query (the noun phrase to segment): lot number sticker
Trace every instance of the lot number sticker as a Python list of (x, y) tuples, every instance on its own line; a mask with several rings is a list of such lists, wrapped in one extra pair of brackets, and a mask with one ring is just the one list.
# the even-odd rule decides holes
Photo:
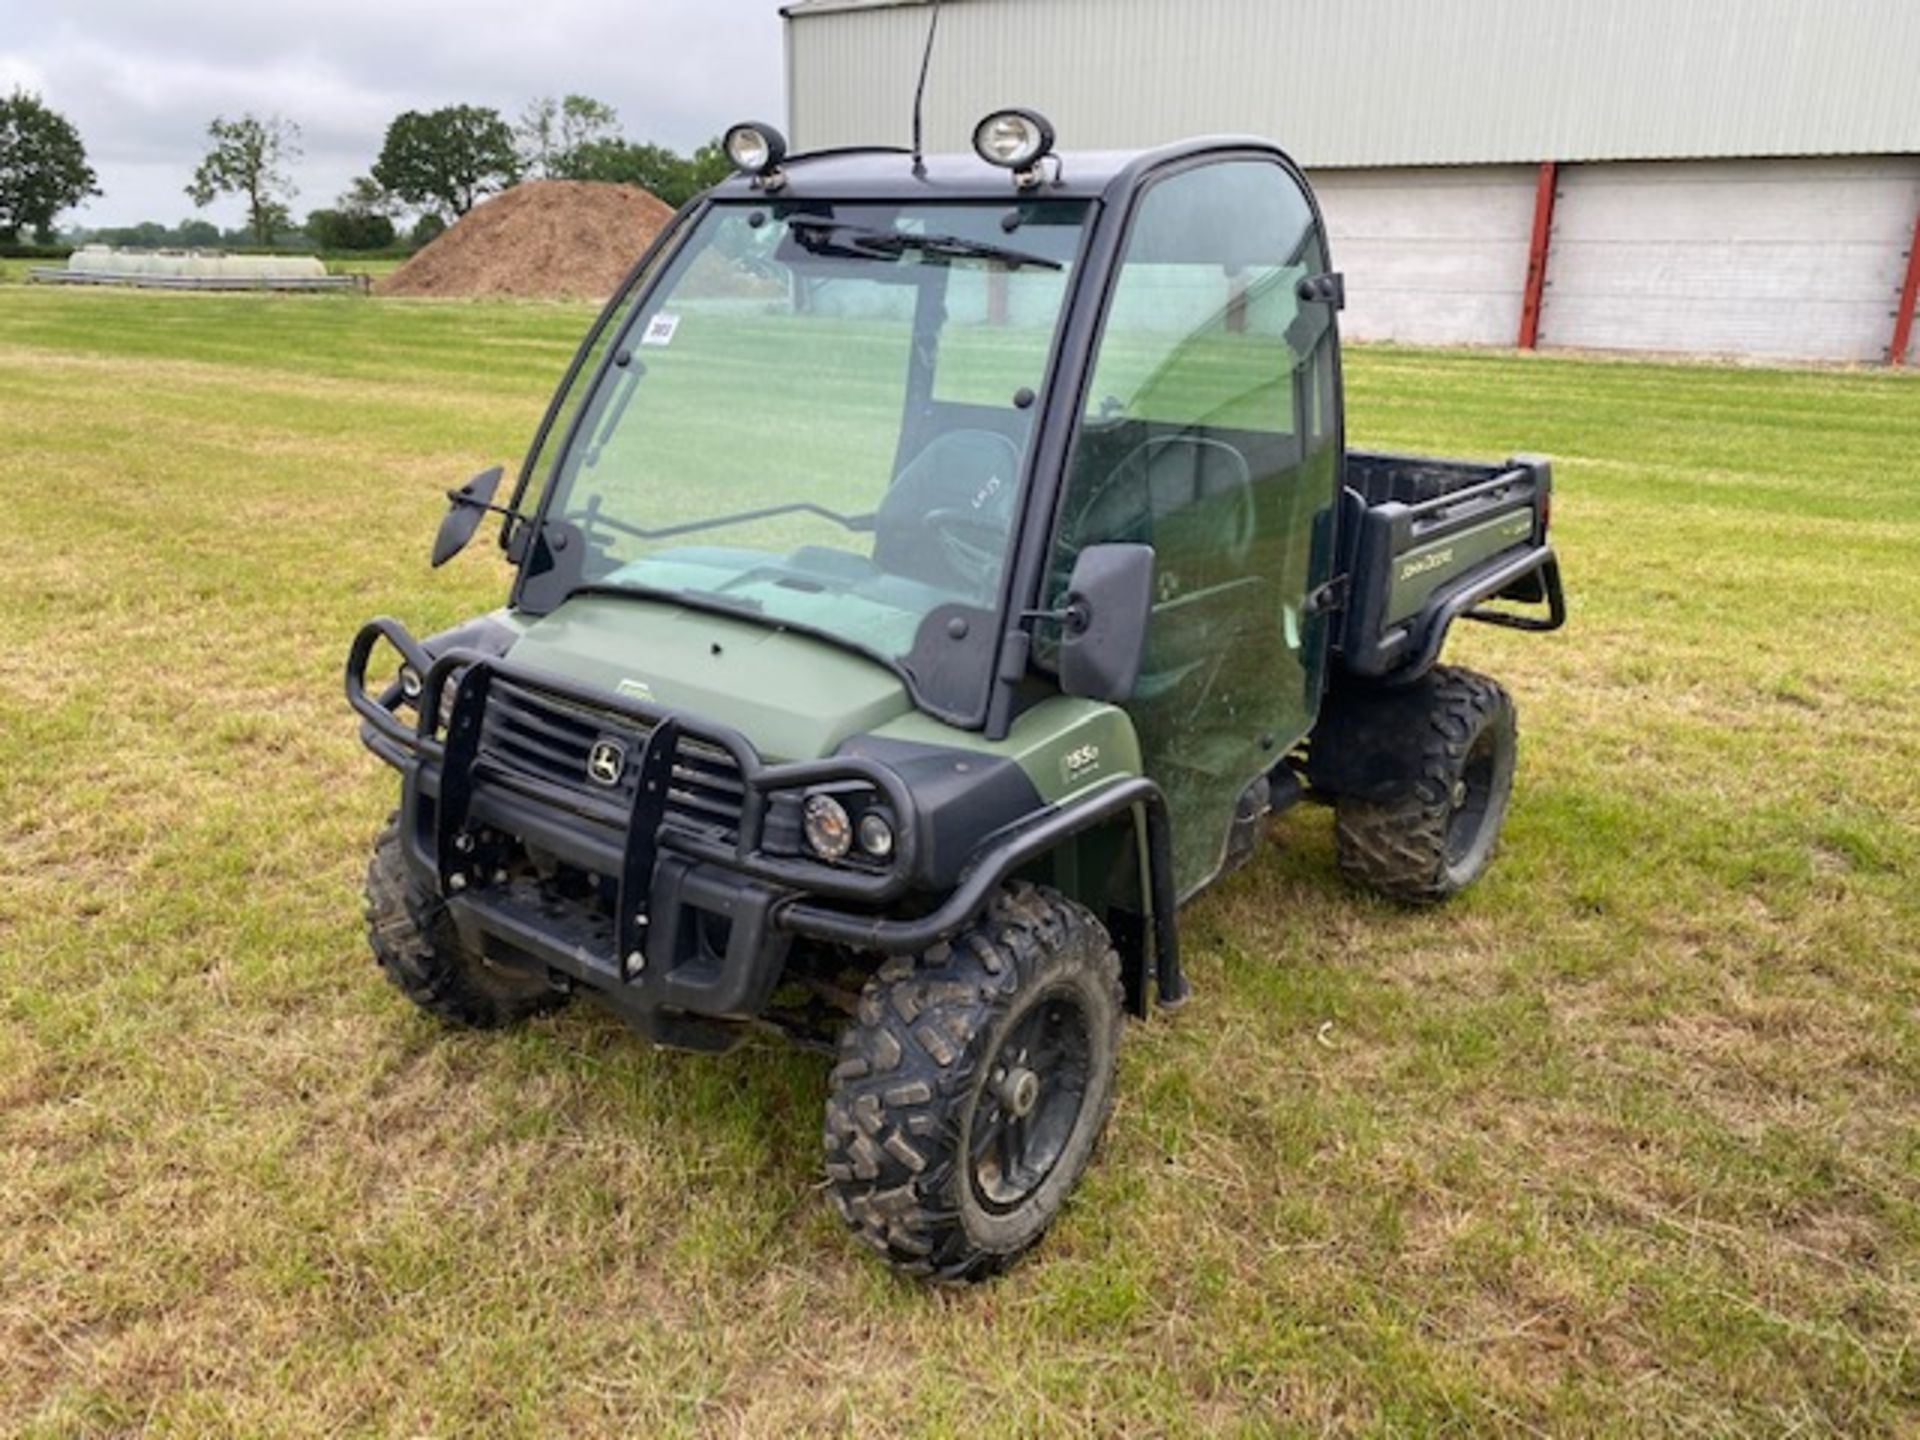
[(642, 335), (641, 344), (648, 346), (668, 346), (672, 341), (679, 323), (679, 318), (676, 314), (661, 313), (651, 318)]

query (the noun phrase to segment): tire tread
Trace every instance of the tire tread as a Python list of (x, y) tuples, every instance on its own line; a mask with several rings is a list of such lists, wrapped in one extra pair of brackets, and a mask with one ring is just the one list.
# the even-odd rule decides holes
[(549, 988), (533, 988), (492, 969), (463, 946), (442, 901), (416, 882), (405, 864), (398, 815), (392, 815), (377, 838), (365, 882), (365, 916), (373, 959), (392, 984), (417, 1006), (447, 1022), (480, 1029), (500, 1028), (560, 1007), (568, 998), (564, 992)]
[[(981, 1047), (974, 1044), (1052, 955), (1095, 940), (1104, 954), (1103, 975), (1117, 1032), (1124, 1006), (1117, 959), (1099, 922), (1081, 907), (1042, 887), (1017, 882), (1000, 893), (974, 928), (919, 955), (889, 961), (877, 972), (861, 1001), (859, 1022), (843, 1031), (824, 1119), (825, 1167), (835, 1208), (860, 1239), (903, 1273), (945, 1281), (977, 1281), (1002, 1271), (1038, 1240), (1045, 1227), (1011, 1253), (979, 1248), (960, 1223), (957, 1186), (967, 1184), (958, 1131), (964, 1100), (972, 1090)], [(1114, 1095), (1109, 1085), (1094, 1123), (1096, 1132), (1104, 1128)]]
[[(1370, 801), (1342, 795), (1336, 802), (1336, 846), (1339, 868), (1353, 883), (1407, 903), (1432, 904), (1451, 897), (1479, 874), (1458, 878), (1449, 871), (1447, 845), (1453, 783), (1463, 770), (1475, 738), (1489, 725), (1505, 725), (1511, 745), (1514, 706), (1506, 690), (1491, 678), (1460, 666), (1436, 666), (1432, 673), (1432, 701), (1423, 724), (1409, 742), (1419, 746), (1418, 776), (1408, 793), (1394, 801)], [(1506, 806), (1504, 793), (1492, 823), (1498, 824)]]

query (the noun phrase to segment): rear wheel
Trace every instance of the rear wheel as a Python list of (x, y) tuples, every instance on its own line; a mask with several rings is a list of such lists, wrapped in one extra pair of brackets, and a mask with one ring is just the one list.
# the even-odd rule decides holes
[(865, 988), (857, 1022), (844, 1031), (825, 1116), (826, 1167), (836, 1205), (860, 1238), (904, 1273), (973, 1281), (998, 1273), (1041, 1238), (1088, 1164), (1111, 1108), (1124, 1007), (1117, 959), (1104, 928), (1086, 910), (1043, 888), (1016, 884), (1003, 892), (974, 927), (918, 956), (889, 961)]
[(1509, 802), (1517, 755), (1517, 724), (1514, 706), (1506, 691), (1492, 679), (1460, 667), (1435, 667), (1426, 686), (1427, 703), (1415, 722), (1396, 739), (1414, 750), (1415, 779), (1405, 793), (1385, 801), (1339, 795), (1336, 800), (1336, 844), (1340, 868), (1353, 882), (1400, 900), (1418, 903), (1443, 901), (1475, 880), (1488, 867)]
[(499, 966), (464, 945), (443, 901), (415, 879), (404, 861), (398, 817), (394, 815), (377, 838), (365, 885), (369, 942), (377, 963), (393, 984), (413, 1002), (441, 1019), (478, 1028), (497, 1028), (561, 1006), (568, 997), (548, 984), (545, 978)]

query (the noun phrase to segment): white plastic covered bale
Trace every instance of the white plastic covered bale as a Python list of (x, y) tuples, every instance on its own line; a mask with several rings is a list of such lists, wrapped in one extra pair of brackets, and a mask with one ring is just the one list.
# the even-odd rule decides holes
[(83, 247), (70, 256), (67, 269), (78, 274), (123, 276), (166, 279), (187, 278), (259, 282), (324, 278), (327, 273), (322, 261), (310, 255), (233, 255), (203, 251), (120, 249), (96, 244)]
[(219, 251), (120, 249), (95, 244), (83, 247), (70, 256), (63, 276), (58, 272), (36, 272), (36, 279), (67, 279), (76, 283), (214, 290), (271, 289), (301, 290), (365, 288), (364, 277), (332, 277), (318, 258), (310, 255), (229, 255)]
[(292, 279), (320, 277), (326, 275), (325, 266), (312, 256), (277, 256), (243, 255), (220, 257), (218, 273), (229, 278), (266, 279)]

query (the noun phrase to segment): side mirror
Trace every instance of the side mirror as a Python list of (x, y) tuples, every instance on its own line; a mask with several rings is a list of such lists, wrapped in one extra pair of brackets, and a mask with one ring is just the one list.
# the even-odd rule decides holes
[(1129, 699), (1138, 679), (1153, 600), (1154, 550), (1150, 545), (1124, 543), (1104, 543), (1087, 546), (1077, 557), (1069, 582), (1059, 660), (1061, 691), (1072, 696), (1116, 703)]
[(470, 541), (491, 505), (504, 473), (503, 467), (495, 466), (476, 475), (460, 488), (448, 492), (449, 509), (438, 530), (432, 552), (431, 565), (437, 569), (463, 550)]

